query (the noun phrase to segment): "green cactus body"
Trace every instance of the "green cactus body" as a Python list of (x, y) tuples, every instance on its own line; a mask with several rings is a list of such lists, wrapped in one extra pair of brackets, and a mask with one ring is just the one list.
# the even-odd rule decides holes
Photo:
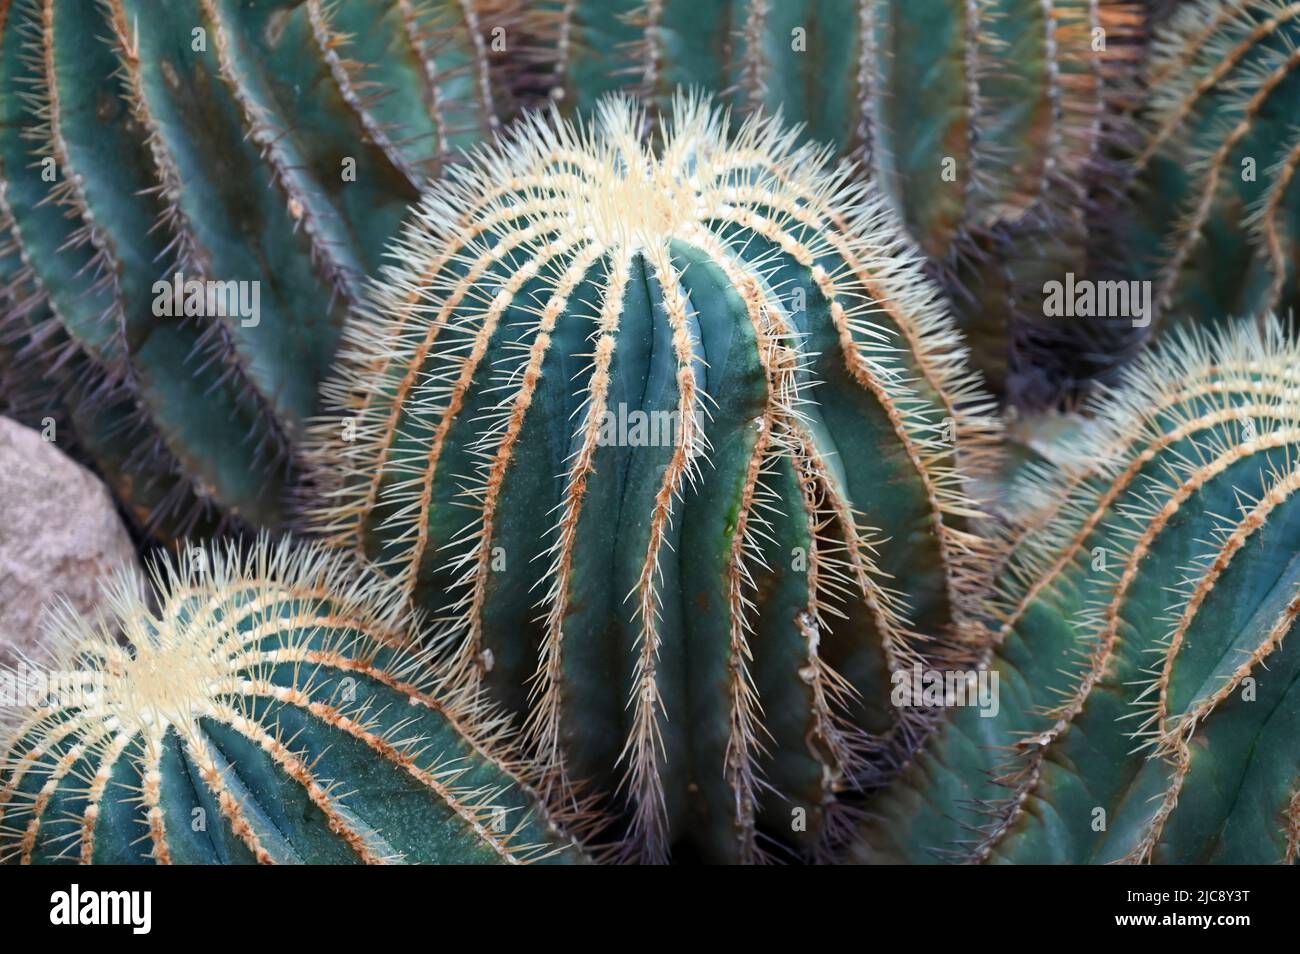
[(66, 421), (55, 385), (42, 374), (41, 363), (31, 359), (31, 310), (45, 305), (31, 300), (28, 285), (23, 274), (25, 269), (17, 242), (12, 240), (12, 221), (8, 215), (3, 190), (0, 187), (0, 310), (8, 319), (0, 323), (0, 413), (28, 426), (40, 428), (53, 421), (60, 427)]
[(1013, 533), (1014, 546), (988, 614), (997, 645), (987, 668), (1000, 679), (1000, 711), (987, 718), (976, 708), (954, 709), (927, 749), (878, 803), (854, 857), (860, 860), (1039, 862), (1263, 863), (1295, 860), (1300, 840), (1297, 788), (1296, 676), (1300, 671), (1300, 642), (1288, 638), (1300, 613), (1300, 472), (1296, 467), (1300, 420), (1294, 381), (1300, 354), (1275, 323), (1261, 331), (1248, 323), (1214, 335), (1182, 335), (1128, 371), (1124, 389), (1094, 405), (1095, 429), (1075, 434), (1059, 465), (1033, 465), (1011, 495), (1020, 511)]
[(1300, 100), (1300, 7), (1276, 0), (1187, 3), (1158, 32), (1148, 80), (1154, 96), (1147, 120), (1149, 136), (1137, 160), (1138, 176), (1133, 195), (1137, 219), (1130, 239), (1133, 258), (1155, 286), (1162, 325), (1188, 320), (1212, 324), (1233, 316), (1256, 316), (1292, 310), (1300, 299), (1300, 242), (1300, 131), (1295, 106)]
[[(16, 712), (16, 721), (0, 738), (0, 861), (30, 863), (516, 863), (537, 860), (571, 862), (582, 858), (552, 818), (537, 808), (528, 779), (507, 752), (503, 721), (433, 675), (427, 652), (411, 650), (411, 622), (398, 590), (388, 581), (359, 578), (337, 554), (260, 543), (247, 552), (193, 550), (184, 567), (161, 566), (155, 576), (158, 611), (154, 613), (136, 581), (122, 577), (109, 595), (110, 620), (92, 624), (68, 610), (54, 619), (54, 650), (48, 666), (50, 696)], [(31, 686), (30, 678), (15, 670), (18, 687)]]
[[(119, 395), (151, 449), (122, 474), (117, 460), (92, 453), (94, 461), (117, 488), (145, 487), (158, 472), (177, 474), (176, 506), (155, 514), (148, 495), (128, 495), (126, 501), (158, 533), (176, 535), (194, 526), (196, 511), (214, 511), (250, 524), (280, 525), (304, 422), (316, 409), (319, 382), (332, 359), (343, 317), (427, 176), (439, 174), (452, 149), (472, 142), (496, 125), (496, 78), (488, 62), (485, 34), (498, 20), (470, 2), (387, 0), (339, 5), (316, 0), (295, 4), (225, 0), (6, 0), (0, 11), (5, 20), (0, 180), (30, 299), (17, 331), (10, 308), (2, 335), (58, 342), (81, 353), (82, 419), (96, 417), (109, 395)], [(210, 282), (198, 297), (181, 299), (186, 313), (158, 315), (161, 283)]]
[(578, 780), (621, 795), (630, 815), (629, 850), (657, 860), (681, 842), (723, 861), (756, 858), (760, 828), (790, 843), (792, 816), (809, 821), (793, 840), (810, 849), (829, 833), (828, 800), (862, 780), (883, 738), (902, 731), (885, 689), (890, 671), (942, 648), (977, 586), (985, 542), (974, 531), (963, 477), (987, 466), (993, 429), (939, 304), (881, 201), (773, 123), (751, 123), (730, 138), (722, 115), (695, 101), (679, 101), (660, 154), (638, 137), (644, 115), (614, 98), (585, 131), (537, 118), (423, 201), (367, 307), (349, 324), (339, 375), (326, 387), (331, 407), (343, 414), (320, 425), (315, 469), (327, 486), (311, 526), (382, 565), (458, 642), (457, 664), (524, 721), (533, 750), (561, 788)]
[(492, 32), (512, 22), (511, 3), (495, 2), (490, 16), (486, 4), (405, 1), (383, 5), (356, 3), (308, 4), (309, 21), (327, 55), (327, 62), (340, 92), (353, 104), (370, 140), (381, 145), (395, 167), (403, 171), (415, 186), (441, 175), (457, 149), (471, 149), (498, 128), (505, 94), (497, 65), (489, 60)]
[[(525, 24), (539, 40), (537, 52), (544, 91), (570, 115), (589, 115), (608, 93), (635, 91), (650, 105), (668, 107), (678, 85), (720, 91), (732, 81), (735, 45), (749, 5), (728, 0), (713, 0), (692, 4), (671, 0), (618, 0), (603, 3), (592, 0), (538, 0)], [(790, 5), (803, 8), (802, 0)]]
[[(22, 47), (25, 30), (7, 28), (19, 10), (0, 7), (0, 22), (4, 23), (0, 87), (10, 92), (0, 100), (0, 167), (13, 166), (19, 175), (0, 179), (0, 234), (5, 235), (4, 288), (0, 322), (0, 344), (9, 354), (13, 370), (6, 369), (3, 379), (10, 410), (27, 423), (43, 427), (51, 420), (57, 425), (52, 437), (66, 450), (89, 454), (98, 462), (116, 491), (143, 523), (165, 522), (186, 532), (214, 529), (218, 524), (211, 507), (199, 497), (147, 417), (142, 414), (112, 330), (123, 316), (114, 312), (94, 278), (95, 256), (73, 233), (56, 205), (40, 204), (40, 172), (55, 155), (42, 156), (35, 169), (22, 166), (30, 158), (20, 137), (22, 104), (14, 77), (38, 50)], [(66, 256), (39, 243), (52, 238), (77, 244)], [(17, 209), (36, 241), (26, 242), (14, 214)], [(78, 267), (72, 274), (64, 270), (71, 263)], [(32, 254), (33, 248), (55, 254)], [(97, 353), (110, 369), (96, 360)]]
[(1024, 3), (1019, 0), (999, 0), (983, 5), (985, 26), (984, 57), (1020, 65), (1018, 69), (999, 70), (982, 78), (981, 91), (982, 99), (998, 105), (998, 109), (989, 112), (983, 126), (982, 134), (1008, 152), (1001, 170), (1001, 207), (992, 213), (996, 219), (1015, 218), (1040, 197), (1048, 171), (1051, 137), (1058, 132), (1055, 114), (1060, 89), (1053, 86), (1050, 70), (1030, 68), (1026, 65), (1051, 63), (1049, 19), (1056, 4)]
[[(727, 0), (600, 3), (542, 3), (532, 29), (543, 36), (550, 95), (574, 113), (588, 113), (604, 93), (627, 89), (665, 109), (679, 85), (724, 93), (744, 112), (781, 110), (787, 123), (800, 124), (807, 141), (833, 144), (841, 154), (868, 154), (885, 187), (896, 199), (919, 242), (932, 252), (943, 251), (963, 225), (1014, 220), (1044, 198), (1052, 184), (1070, 181), (1095, 149), (1101, 56), (1094, 30), (1128, 32), (1133, 4), (1100, 0), (969, 0)], [(944, 176), (944, 160), (952, 160), (952, 177)], [(906, 194), (908, 183), (926, 185)]]

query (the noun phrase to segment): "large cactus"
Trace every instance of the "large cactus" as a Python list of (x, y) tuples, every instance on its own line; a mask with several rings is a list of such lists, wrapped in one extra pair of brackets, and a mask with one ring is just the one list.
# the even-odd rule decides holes
[(973, 708), (958, 709), (891, 793), (881, 800), (854, 856), (860, 860), (1035, 862), (1294, 862), (1300, 846), (1296, 675), (1300, 670), (1300, 639), (1290, 638), (1300, 612), (1300, 409), (1296, 386), (1300, 347), (1271, 323), (1262, 331), (1251, 322), (1212, 335), (1182, 334), (1129, 371), (1124, 389), (1095, 405), (1096, 428), (1074, 436), (1061, 466), (1040, 465), (1018, 486), (1014, 550), (988, 614), (997, 647), (987, 667), (1000, 678), (1000, 711), (990, 718)]
[(1232, 316), (1264, 316), (1270, 311), (1289, 313), (1300, 301), (1300, 126), (1297, 115), (1300, 92), (1300, 8), (1280, 0), (1199, 0), (1185, 4), (1160, 29), (1148, 78), (1153, 102), (1147, 118), (1148, 135), (1138, 160), (1139, 176), (1134, 195), (1137, 217), (1129, 251), (1145, 278), (1154, 282), (1161, 324), (1167, 328), (1185, 320), (1214, 324)]
[(391, 582), (356, 575), (337, 553), (260, 544), (246, 552), (197, 549), (156, 569), (156, 611), (135, 579), (120, 578), (109, 593), (108, 619), (91, 622), (69, 610), (54, 618), (51, 658), (40, 668), (6, 672), (6, 690), (37, 696), (8, 714), (15, 722), (0, 735), (0, 861), (30, 863), (329, 863), (370, 862), (507, 863), (578, 860), (578, 850), (534, 801), (528, 778), (503, 746), (504, 725), (467, 694), (433, 675), (428, 650), (413, 649), (412, 617)]
[(941, 651), (978, 587), (987, 555), (963, 483), (988, 463), (992, 426), (948, 320), (883, 202), (774, 122), (749, 122), (733, 138), (722, 114), (695, 100), (679, 100), (659, 154), (639, 137), (645, 115), (615, 98), (584, 131), (537, 117), (424, 200), (366, 308), (350, 323), (328, 403), (343, 416), (321, 424), (317, 465), (327, 489), (311, 523), (336, 543), (364, 552), (437, 616), (458, 646), (458, 665), (525, 720), (535, 754), (560, 786), (582, 779), (623, 795), (631, 815), (629, 849), (662, 860), (672, 843), (689, 842), (713, 859), (742, 860), (759, 856), (763, 832), (810, 847), (828, 835), (830, 797), (861, 782), (881, 737), (902, 732), (887, 698), (889, 672)]
[[(319, 380), (333, 356), (343, 315), (425, 180), (439, 173), (455, 148), (472, 144), (497, 125), (495, 84), (487, 47), (509, 4), (492, 3), (490, 16), (470, 0), (257, 0), (3, 0), (0, 9), (0, 177), (5, 232), (21, 253), (3, 272), (12, 299), (0, 317), (0, 342), (15, 342), (68, 392), (73, 420), (107, 438), (81, 441), (128, 503), (161, 533), (186, 533), (200, 518), (224, 514), (254, 524), (278, 524), (305, 418), (315, 411)], [(186, 302), (187, 312), (160, 316), (159, 281), (172, 283), (178, 273), (186, 280), (230, 283)], [(159, 510), (147, 489), (166, 482), (172, 505)], [(243, 292), (247, 312), (220, 309), (230, 291)], [(120, 454), (93, 453), (96, 442), (119, 448)]]

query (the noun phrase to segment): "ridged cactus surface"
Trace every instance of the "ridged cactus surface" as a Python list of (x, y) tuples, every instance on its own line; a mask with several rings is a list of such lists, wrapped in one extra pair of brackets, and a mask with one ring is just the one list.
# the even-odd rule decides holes
[[(494, 3), (490, 17), (469, 0), (351, 0), (347, 3), (213, 0), (5, 0), (0, 5), (0, 175), (6, 236), (19, 253), (6, 259), (3, 280), (15, 302), (4, 309), (0, 338), (62, 387), (92, 460), (149, 528), (166, 535), (184, 534), (226, 516), (251, 525), (277, 525), (295, 473), (304, 420), (317, 409), (318, 384), (333, 357), (342, 319), (427, 177), (439, 175), (456, 148), (471, 145), (496, 127), (499, 90), (489, 59), (491, 31), (510, 5)], [(161, 316), (158, 283), (177, 279), (210, 283), (196, 299), (186, 290), (183, 315), (169, 301)], [(126, 460), (97, 446), (130, 448)]]
[(679, 100), (659, 152), (639, 137), (645, 115), (617, 97), (604, 102), (592, 127), (533, 119), (425, 198), (366, 307), (348, 325), (339, 373), (326, 389), (335, 417), (320, 425), (315, 469), (326, 484), (310, 524), (337, 544), (363, 552), (436, 616), (457, 648), (456, 665), (524, 721), (533, 751), (562, 793), (579, 780), (620, 795), (629, 812), (628, 851), (659, 860), (679, 842), (716, 859), (747, 860), (762, 854), (764, 833), (809, 850), (829, 835), (830, 797), (861, 783), (885, 737), (905, 732), (887, 697), (890, 672), (943, 651), (979, 585), (988, 543), (976, 533), (964, 478), (987, 468), (994, 429), (946, 315), (882, 201), (774, 122), (749, 122), (733, 137), (722, 114), (697, 100)]
[(1153, 99), (1147, 117), (1147, 138), (1138, 160), (1139, 176), (1134, 195), (1138, 215), (1130, 253), (1145, 279), (1154, 281), (1161, 325), (1170, 328), (1184, 321), (1216, 324), (1236, 316), (1262, 317), (1272, 310), (1286, 315), (1300, 303), (1300, 57), (1300, 7), (1281, 0), (1198, 1), (1186, 3), (1161, 27), (1147, 81)]
[(1295, 860), (1300, 849), (1300, 797), (1297, 792), (1300, 644), (1294, 633), (1300, 613), (1300, 409), (1295, 388), (1300, 349), (1274, 322), (1261, 331), (1251, 322), (1214, 334), (1181, 334), (1129, 371), (1124, 389), (1094, 406), (1096, 428), (1074, 434), (1061, 465), (1035, 464), (1011, 495), (1022, 511), (1012, 533), (1014, 549), (987, 614), (997, 648), (987, 664), (1000, 682), (1000, 710), (990, 718), (975, 708), (955, 709), (927, 750), (877, 805), (854, 857), (859, 860), (1051, 863), (1270, 863)]
[[(508, 863), (579, 860), (579, 852), (535, 804), (527, 779), (503, 746), (505, 726), (464, 693), (434, 677), (427, 650), (413, 649), (410, 615), (392, 583), (357, 576), (337, 554), (260, 543), (250, 551), (193, 551), (155, 571), (156, 611), (136, 580), (120, 578), (111, 595), (107, 620), (91, 622), (68, 610), (56, 618), (52, 656), (43, 668), (52, 694), (9, 713), (14, 722), (0, 734), (0, 861), (14, 863)], [(36, 685), (28, 670), (8, 673), (14, 692)]]
[(1128, 218), (1122, 199), (1131, 171), (1126, 159), (1137, 136), (1133, 114), (1143, 95), (1137, 82), (1145, 49), (1144, 11), (1138, 4), (1095, 0), (1042, 3), (1006, 0), (984, 7), (986, 73), (981, 78), (976, 134), (982, 151), (988, 154), (970, 224), (958, 244), (945, 281), (959, 323), (989, 383), (1015, 406), (1032, 409), (1072, 403), (1097, 380), (1106, 381), (1140, 346), (1144, 333), (1126, 316), (1072, 320), (1044, 314), (1044, 285), (1074, 277), (1100, 282), (1126, 277), (1131, 267), (1113, 237)]

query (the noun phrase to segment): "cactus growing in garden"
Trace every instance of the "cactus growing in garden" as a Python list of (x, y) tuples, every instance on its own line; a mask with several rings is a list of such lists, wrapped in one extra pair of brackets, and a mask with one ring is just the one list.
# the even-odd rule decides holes
[(1248, 322), (1213, 334), (1183, 333), (1128, 371), (1124, 389), (1096, 403), (1092, 433), (1075, 434), (1064, 463), (1033, 465), (1011, 495), (1020, 505), (1011, 556), (986, 616), (996, 647), (988, 666), (1000, 679), (1000, 711), (988, 718), (974, 708), (956, 709), (924, 754), (877, 805), (854, 856), (860, 860), (1046, 862), (1266, 863), (1295, 860), (1300, 844), (1295, 688), (1300, 642), (1290, 637), (1300, 613), (1300, 410), (1296, 387), (1300, 347), (1272, 321), (1262, 329)]
[(1135, 212), (1128, 250), (1142, 278), (1155, 284), (1159, 320), (1166, 327), (1185, 321), (1216, 323), (1238, 315), (1261, 318), (1271, 311), (1289, 314), (1300, 300), (1300, 120), (1296, 105), (1300, 100), (1300, 6), (1280, 0), (1198, 0), (1183, 5), (1159, 30), (1147, 78), (1153, 101), (1146, 121), (1148, 136), (1136, 161)]
[(941, 304), (881, 199), (774, 121), (749, 121), (731, 135), (725, 114), (694, 98), (678, 101), (658, 153), (638, 136), (645, 116), (626, 100), (609, 99), (589, 128), (533, 119), (426, 196), (366, 307), (350, 322), (328, 405), (312, 455), (323, 486), (309, 522), (320, 533), (378, 563), (441, 623), (461, 671), (520, 716), (536, 756), (562, 791), (578, 779), (623, 796), (630, 814), (629, 850), (660, 860), (681, 840), (718, 859), (756, 858), (764, 832), (790, 839), (792, 813), (805, 849), (831, 834), (830, 798), (865, 781), (883, 738), (908, 732), (886, 697), (889, 672), (963, 648), (951, 643), (990, 557), (964, 484), (989, 465), (996, 430)]
[(439, 680), (425, 650), (413, 649), (412, 617), (391, 582), (357, 575), (337, 553), (260, 542), (247, 551), (198, 549), (155, 568), (155, 611), (135, 578), (119, 577), (109, 595), (110, 620), (91, 622), (69, 609), (54, 618), (55, 637), (46, 683), (39, 692), (21, 669), (7, 673), (8, 690), (44, 696), (10, 714), (15, 723), (0, 734), (0, 863), (385, 863), (390, 862), (497, 863), (580, 860), (579, 851), (532, 799), (528, 776), (503, 745), (504, 723), (462, 691)]
[(510, 5), (454, 0), (244, 1), (220, 0), (5, 0), (0, 5), (0, 173), (4, 237), (17, 251), (3, 259), (7, 304), (0, 339), (63, 384), (82, 447), (148, 527), (164, 534), (182, 534), (228, 517), (253, 526), (281, 524), (283, 501), (292, 484), (303, 421), (316, 410), (318, 382), (332, 358), (342, 317), (427, 177), (438, 175), (456, 151), (496, 128), (502, 82), (488, 55), (492, 31), (511, 21)]

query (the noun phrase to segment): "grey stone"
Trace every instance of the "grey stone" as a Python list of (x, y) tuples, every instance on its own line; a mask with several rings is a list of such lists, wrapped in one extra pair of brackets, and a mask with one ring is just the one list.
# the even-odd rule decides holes
[(62, 596), (84, 614), (93, 615), (100, 602), (100, 583), (111, 573), (125, 567), (138, 567), (134, 547), (105, 486), (96, 476), (66, 456), (53, 442), (45, 441), (40, 433), (0, 416), (0, 663), (16, 664), (19, 652), (36, 653), (42, 639), (44, 610)]

